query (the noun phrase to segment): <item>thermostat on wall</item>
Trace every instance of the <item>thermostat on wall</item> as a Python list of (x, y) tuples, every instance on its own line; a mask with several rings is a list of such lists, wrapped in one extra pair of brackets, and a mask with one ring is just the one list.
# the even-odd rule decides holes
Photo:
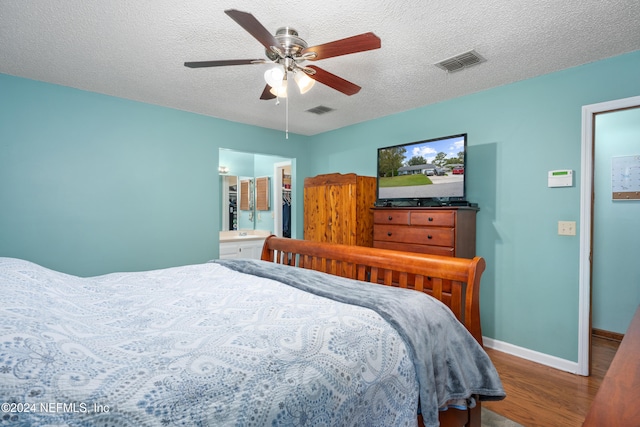
[(548, 187), (569, 187), (573, 186), (573, 170), (557, 170), (553, 171), (548, 171)]

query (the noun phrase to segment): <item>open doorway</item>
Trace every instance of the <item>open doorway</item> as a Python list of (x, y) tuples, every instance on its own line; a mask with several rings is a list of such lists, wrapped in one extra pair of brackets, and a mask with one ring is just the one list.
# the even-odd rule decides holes
[(279, 237), (292, 237), (292, 208), (293, 200), (292, 177), (292, 161), (285, 161), (283, 162), (274, 163), (274, 178), (273, 182), (274, 206), (274, 234)]
[[(589, 375), (590, 367), (591, 333), (592, 329), (591, 316), (591, 288), (593, 277), (593, 255), (594, 219), (593, 215), (594, 201), (595, 122), (598, 114), (640, 107), (640, 97), (633, 97), (614, 101), (584, 106), (582, 110), (582, 139), (581, 180), (580, 249), (579, 302), (578, 375)], [(605, 194), (598, 197), (606, 197)]]

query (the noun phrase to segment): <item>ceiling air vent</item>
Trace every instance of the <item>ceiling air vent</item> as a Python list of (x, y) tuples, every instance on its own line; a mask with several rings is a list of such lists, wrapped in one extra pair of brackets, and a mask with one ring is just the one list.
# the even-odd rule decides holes
[(480, 55), (474, 50), (460, 54), (445, 60), (439, 62), (434, 65), (448, 72), (453, 72), (458, 71), (471, 66), (479, 64), (487, 60)]
[(321, 115), (335, 110), (332, 108), (320, 105), (320, 106), (315, 107), (307, 110), (306, 111), (314, 114)]

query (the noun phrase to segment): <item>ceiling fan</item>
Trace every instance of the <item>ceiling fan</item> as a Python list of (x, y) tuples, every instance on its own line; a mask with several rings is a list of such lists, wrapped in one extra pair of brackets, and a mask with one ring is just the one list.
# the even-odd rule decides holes
[(185, 67), (194, 68), (273, 63), (279, 66), (266, 72), (265, 77), (267, 83), (260, 99), (272, 99), (278, 96), (286, 96), (287, 76), (290, 72), (303, 93), (307, 90), (317, 81), (349, 96), (359, 92), (361, 87), (314, 65), (306, 66), (302, 64), (306, 61), (313, 61), (380, 48), (381, 40), (374, 34), (370, 32), (311, 47), (300, 37), (295, 29), (288, 27), (279, 28), (274, 36), (250, 13), (229, 9), (224, 12), (248, 32), (265, 47), (267, 59), (246, 59), (185, 62)]

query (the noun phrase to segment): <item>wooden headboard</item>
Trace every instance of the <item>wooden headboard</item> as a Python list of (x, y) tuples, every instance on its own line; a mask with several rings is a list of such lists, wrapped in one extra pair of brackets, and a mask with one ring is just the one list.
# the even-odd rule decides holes
[(481, 276), (486, 266), (484, 259), (480, 257), (469, 259), (448, 257), (365, 247), (316, 242), (270, 236), (265, 241), (260, 259), (283, 264), (325, 272), (334, 275), (391, 286), (413, 289), (429, 294), (447, 305), (482, 346), (482, 338), (479, 307), (479, 289)]

